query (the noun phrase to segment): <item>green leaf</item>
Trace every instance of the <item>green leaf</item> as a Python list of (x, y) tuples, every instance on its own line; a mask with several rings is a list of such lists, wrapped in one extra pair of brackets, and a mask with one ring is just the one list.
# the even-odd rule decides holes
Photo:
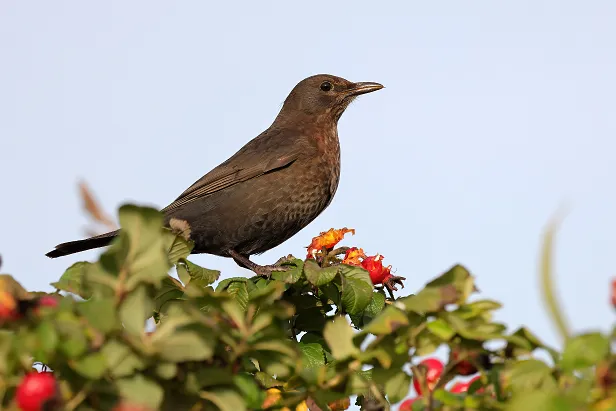
[(450, 392), (444, 389), (439, 389), (434, 391), (433, 397), (440, 402), (445, 405), (457, 407), (461, 407), (464, 401), (460, 396)]
[(265, 398), (265, 394), (258, 385), (252, 375), (245, 373), (241, 373), (233, 377), (234, 384), (239, 390), (245, 402), (249, 409), (260, 409)]
[(572, 411), (580, 409), (578, 405), (570, 402), (566, 398), (559, 396), (554, 392), (544, 392), (540, 390), (535, 391), (530, 391), (514, 397), (508, 403), (504, 410), (510, 411), (529, 410), (554, 411)]
[(308, 281), (315, 286), (319, 287), (331, 282), (335, 277), (339, 271), (338, 266), (334, 266), (322, 268), (313, 260), (310, 259), (305, 262), (303, 267), (304, 273)]
[(161, 358), (167, 361), (172, 362), (201, 361), (210, 359), (213, 355), (215, 343), (211, 335), (211, 331), (205, 331), (200, 332), (188, 329), (184, 331), (176, 331), (171, 335), (163, 339), (156, 341), (155, 345), (159, 350)]
[(178, 274), (184, 285), (192, 283), (192, 285), (200, 288), (204, 288), (212, 284), (220, 278), (220, 271), (205, 268), (193, 263), (186, 259), (181, 259), (178, 264), (177, 267)]
[(378, 290), (373, 293), (372, 299), (369, 304), (366, 308), (364, 312), (364, 321), (370, 321), (382, 312), (385, 305), (386, 297), (383, 290)]
[(70, 360), (69, 364), (74, 370), (83, 376), (90, 379), (100, 379), (105, 372), (107, 364), (106, 359), (103, 353), (97, 352), (88, 355), (80, 359), (71, 361)]
[(119, 219), (122, 230), (120, 235), (126, 237), (128, 244), (128, 253), (123, 262), (123, 269), (128, 270), (129, 274), (124, 286), (126, 290), (131, 291), (142, 283), (148, 283), (156, 285), (167, 276), (167, 272), (171, 267), (168, 257), (164, 239), (163, 218), (162, 214), (153, 208), (124, 205), (119, 209)]
[(350, 356), (353, 356), (359, 354), (359, 349), (354, 345), (353, 341), (354, 333), (352, 328), (347, 322), (345, 317), (340, 316), (336, 316), (333, 321), (327, 323), (324, 328), (323, 335), (329, 346), (333, 357), (337, 360), (343, 360)]
[(111, 298), (98, 298), (80, 302), (76, 305), (78, 310), (87, 320), (90, 325), (103, 333), (107, 333), (116, 328), (117, 324), (117, 318), (115, 304), (114, 300)]
[(446, 322), (443, 319), (439, 318), (433, 321), (432, 321), (427, 324), (427, 328), (435, 335), (444, 341), (448, 341), (456, 335), (456, 331)]
[(391, 378), (389, 378), (385, 384), (385, 392), (388, 398), (391, 403), (396, 403), (400, 401), (408, 394), (410, 387), (411, 381), (411, 377), (404, 372), (400, 371)]
[(426, 284), (426, 288), (431, 287), (439, 287), (447, 285), (456, 285), (457, 288), (462, 286), (465, 280), (471, 276), (470, 273), (464, 266), (457, 264), (447, 271), (433, 280)]
[(75, 294), (80, 296), (83, 298), (88, 298), (91, 296), (83, 290), (82, 282), (87, 268), (88, 268), (93, 264), (88, 262), (77, 262), (69, 267), (62, 275), (58, 282), (51, 283), (51, 285), (57, 289)]
[(168, 276), (162, 281), (161, 286), (156, 295), (154, 299), (154, 311), (161, 313), (165, 313), (165, 307), (167, 303), (174, 301), (180, 301), (184, 294), (184, 288), (180, 282), (176, 279), (172, 277)]
[(152, 316), (154, 305), (153, 301), (147, 294), (146, 286), (141, 286), (128, 294), (120, 306), (119, 313), (120, 319), (127, 331), (133, 334), (143, 334), (145, 327), (145, 321)]
[(246, 283), (250, 280), (244, 277), (233, 277), (231, 278), (225, 279), (220, 281), (215, 290), (217, 292), (225, 291), (232, 283), (238, 282), (242, 283)]
[(409, 311), (422, 315), (428, 313), (439, 311), (448, 304), (456, 303), (458, 299), (458, 293), (456, 289), (453, 285), (446, 285), (441, 287), (433, 287), (425, 288), (416, 295), (405, 297), (398, 299), (406, 308)]
[(166, 228), (163, 231), (163, 246), (165, 250), (167, 250), (169, 264), (174, 265), (181, 260), (186, 258), (191, 252), (194, 246), (193, 242), (184, 238), (181, 234), (177, 234)]
[[(45, 321), (40, 323), (36, 329), (36, 333), (37, 341), (42, 352), (39, 352), (37, 356), (39, 361), (47, 361), (47, 353), (53, 353), (57, 346), (59, 340), (58, 335), (55, 328), (50, 321)], [(2, 368), (0, 365), (0, 371)]]
[(274, 271), (272, 274), (272, 279), (283, 282), (289, 284), (293, 284), (297, 282), (302, 277), (304, 262), (299, 259), (293, 259), (280, 264), (288, 269), (285, 271)]
[(201, 393), (201, 397), (213, 403), (221, 411), (246, 411), (246, 405), (244, 401), (240, 395), (236, 392), (232, 390), (224, 389), (219, 389), (219, 390), (203, 392)]
[(12, 346), (16, 336), (13, 331), (5, 330), (0, 330), (0, 374), (3, 375), (9, 374), (12, 368), (12, 366), (15, 360), (14, 356), (10, 355)]
[(234, 282), (229, 285), (226, 291), (230, 294), (233, 299), (243, 311), (246, 311), (248, 305), (249, 297), (248, 289), (246, 283), (238, 282)]
[(530, 390), (537, 390), (539, 389), (547, 391), (556, 389), (556, 383), (552, 375), (552, 371), (543, 361), (532, 359), (519, 361), (511, 365), (509, 372), (509, 382), (511, 387), (514, 392), (518, 391), (522, 391), (526, 392)]
[(559, 365), (566, 371), (582, 370), (582, 369), (594, 366), (607, 357), (610, 351), (610, 343), (608, 339), (600, 333), (591, 333), (579, 335), (566, 341), (562, 357)]
[(407, 316), (399, 309), (391, 305), (389, 305), (372, 321), (365, 326), (363, 333), (370, 333), (376, 335), (384, 335), (392, 333), (400, 327), (408, 325), (409, 323)]
[(341, 300), (344, 310), (350, 314), (357, 314), (361, 312), (367, 307), (371, 300), (373, 295), (373, 286), (368, 272), (362, 268), (341, 264), (339, 267), (341, 268), (342, 288), (342, 296)]
[(290, 345), (287, 340), (271, 340), (267, 341), (263, 341), (253, 344), (252, 349), (256, 351), (271, 351), (275, 352), (292, 357), (296, 357), (297, 353)]
[(126, 345), (116, 340), (110, 340), (101, 348), (101, 352), (104, 356), (106, 361), (106, 367), (109, 371), (110, 375), (115, 378), (128, 376), (139, 370), (143, 370), (146, 366), (144, 361)]
[(125, 399), (136, 404), (142, 404), (153, 408), (158, 409), (163, 399), (164, 391), (157, 383), (141, 375), (137, 375), (131, 378), (121, 379), (116, 381), (121, 396)]
[(72, 358), (78, 357), (87, 350), (88, 344), (79, 319), (72, 312), (59, 312), (56, 318), (56, 328), (60, 336), (59, 348), (67, 357)]
[(255, 373), (255, 380), (263, 387), (267, 389), (274, 387), (279, 387), (283, 386), (283, 382), (277, 380), (271, 376), (265, 373), (265, 372), (260, 371)]
[(303, 368), (308, 369), (318, 367), (325, 365), (325, 352), (322, 345), (318, 343), (304, 343), (300, 342), (299, 347), (302, 352), (302, 362)]
[(169, 380), (175, 377), (177, 374), (178, 366), (174, 363), (161, 363), (156, 366), (156, 374), (161, 378), (165, 380)]
[(320, 333), (327, 322), (327, 318), (324, 313), (322, 308), (318, 307), (300, 311), (295, 318), (295, 327), (299, 330), (308, 332), (312, 331)]

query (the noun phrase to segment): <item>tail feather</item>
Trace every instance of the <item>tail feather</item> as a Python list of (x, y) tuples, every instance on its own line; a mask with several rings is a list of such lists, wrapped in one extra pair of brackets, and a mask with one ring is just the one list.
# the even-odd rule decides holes
[(97, 236), (85, 239), (63, 243), (56, 246), (55, 249), (47, 253), (46, 256), (50, 258), (55, 258), (80, 252), (109, 245), (114, 238), (119, 234), (119, 230), (118, 230)]

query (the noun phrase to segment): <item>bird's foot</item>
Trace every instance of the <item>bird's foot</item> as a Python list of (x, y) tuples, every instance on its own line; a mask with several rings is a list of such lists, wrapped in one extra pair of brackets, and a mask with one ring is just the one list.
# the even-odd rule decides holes
[(277, 262), (276, 264), (268, 265), (263, 266), (255, 264), (255, 267), (251, 269), (256, 274), (260, 276), (267, 278), (265, 279), (270, 279), (273, 272), (283, 272), (289, 270), (290, 267), (281, 265)]
[(404, 284), (403, 281), (407, 279), (404, 277), (391, 275), (387, 279), (383, 281), (383, 285), (390, 293), (398, 290), (397, 285), (401, 286), (401, 288), (404, 288)]

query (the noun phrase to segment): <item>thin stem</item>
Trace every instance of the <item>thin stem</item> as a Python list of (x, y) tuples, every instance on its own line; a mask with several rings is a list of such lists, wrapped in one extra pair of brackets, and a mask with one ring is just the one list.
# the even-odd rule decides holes
[(548, 226), (544, 235), (541, 257), (540, 270), (541, 281), (544, 297), (544, 301), (547, 307), (549, 314), (554, 322), (561, 337), (566, 340), (570, 335), (570, 329), (559, 305), (554, 288), (554, 284), (552, 276), (553, 272), (553, 245), (555, 233), (562, 218), (555, 217)]

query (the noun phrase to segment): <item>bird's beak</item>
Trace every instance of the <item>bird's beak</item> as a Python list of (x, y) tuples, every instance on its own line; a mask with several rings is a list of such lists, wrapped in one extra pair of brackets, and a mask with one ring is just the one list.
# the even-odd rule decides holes
[(378, 83), (372, 82), (357, 82), (359, 83), (354, 83), (352, 87), (347, 91), (347, 96), (356, 96), (368, 93), (382, 89), (384, 86)]

